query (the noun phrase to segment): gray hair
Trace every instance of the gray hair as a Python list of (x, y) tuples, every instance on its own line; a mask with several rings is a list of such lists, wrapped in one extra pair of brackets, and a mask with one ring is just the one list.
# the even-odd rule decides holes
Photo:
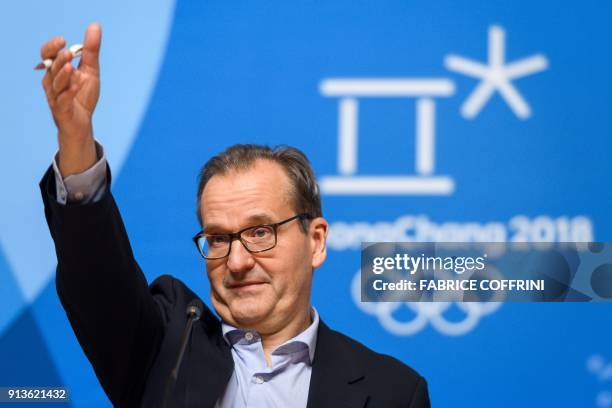
[(316, 180), (314, 172), (308, 159), (304, 153), (296, 148), (284, 145), (272, 148), (264, 145), (250, 144), (235, 144), (208, 160), (202, 168), (198, 178), (198, 190), (196, 200), (196, 215), (201, 225), (200, 201), (203, 190), (210, 179), (215, 175), (224, 175), (231, 171), (239, 171), (248, 170), (259, 160), (268, 160), (278, 164), (282, 167), (289, 179), (291, 185), (290, 200), (296, 212), (308, 214), (308, 219), (300, 219), (300, 224), (303, 231), (307, 232), (310, 218), (322, 217), (320, 192)]

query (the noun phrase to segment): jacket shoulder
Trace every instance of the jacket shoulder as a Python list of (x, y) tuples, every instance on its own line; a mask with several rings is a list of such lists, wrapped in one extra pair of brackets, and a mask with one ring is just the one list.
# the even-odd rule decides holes
[(170, 321), (178, 319), (179, 322), (186, 320), (186, 309), (188, 305), (193, 299), (197, 299), (201, 301), (204, 309), (200, 318), (200, 322), (209, 330), (220, 330), (220, 321), (198, 295), (193, 292), (186, 284), (179, 279), (167, 274), (157, 277), (149, 286), (150, 292), (158, 306), (161, 312), (164, 325), (168, 325)]
[[(353, 375), (355, 381), (359, 381), (359, 378), (363, 378), (363, 386), (371, 397), (373, 406), (383, 406), (387, 407), (400, 406), (408, 406), (412, 408), (426, 408), (430, 407), (427, 381), (415, 369), (391, 356), (374, 351), (351, 337), (326, 327), (325, 331), (329, 331), (328, 335), (330, 346), (334, 351), (333, 356), (348, 370), (356, 374), (361, 372), (362, 376)], [(327, 357), (332, 358), (329, 354)]]
[(331, 330), (333, 334), (342, 345), (347, 354), (351, 354), (355, 357), (357, 361), (361, 361), (369, 369), (374, 369), (394, 377), (401, 378), (405, 381), (407, 380), (416, 383), (423, 377), (418, 372), (411, 367), (396, 358), (386, 354), (379, 353), (371, 349), (354, 339), (344, 334), (334, 330)]

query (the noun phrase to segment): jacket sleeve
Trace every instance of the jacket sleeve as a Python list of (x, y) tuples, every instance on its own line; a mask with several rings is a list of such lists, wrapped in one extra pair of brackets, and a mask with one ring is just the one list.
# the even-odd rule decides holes
[(54, 243), (58, 262), (56, 277), (56, 286), (58, 295), (77, 338), (107, 395), (115, 406), (136, 406), (141, 396), (149, 370), (159, 349), (164, 333), (164, 320), (160, 302), (151, 295), (146, 279), (134, 258), (122, 220), (110, 189), (111, 173), (107, 166), (106, 191), (99, 201), (86, 204), (71, 204), (63, 205), (57, 202), (54, 172), (50, 166), (40, 183), (45, 209), (45, 215)]

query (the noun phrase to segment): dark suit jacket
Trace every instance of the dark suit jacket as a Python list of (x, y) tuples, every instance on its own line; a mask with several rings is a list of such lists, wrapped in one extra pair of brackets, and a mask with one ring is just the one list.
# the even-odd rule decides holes
[[(161, 406), (167, 377), (176, 360), (180, 339), (186, 323), (186, 306), (196, 295), (179, 280), (167, 275), (159, 277), (149, 286), (133, 255), (122, 220), (110, 190), (96, 203), (80, 205), (59, 205), (55, 198), (55, 180), (53, 171), (50, 167), (40, 183), (47, 222), (54, 242), (58, 261), (56, 280), (57, 292), (78, 340), (107, 395), (116, 407)], [(320, 321), (308, 397), (308, 407), (429, 407), (427, 383), (418, 373), (392, 357), (376, 353), (346, 336), (332, 330)], [(223, 339), (220, 322), (206, 306), (200, 320), (195, 323), (171, 402), (172, 407), (212, 407), (225, 388), (233, 371), (231, 349)], [(110, 170), (107, 169), (107, 179), (110, 186)]]

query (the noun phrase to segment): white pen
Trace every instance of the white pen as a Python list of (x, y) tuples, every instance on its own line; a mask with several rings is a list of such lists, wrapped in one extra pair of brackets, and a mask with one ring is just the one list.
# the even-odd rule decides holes
[[(74, 59), (75, 58), (81, 56), (83, 48), (83, 44), (76, 44), (69, 47)], [(53, 59), (45, 59), (34, 67), (35, 70), (38, 70), (47, 69), (51, 67), (54, 61)]]

